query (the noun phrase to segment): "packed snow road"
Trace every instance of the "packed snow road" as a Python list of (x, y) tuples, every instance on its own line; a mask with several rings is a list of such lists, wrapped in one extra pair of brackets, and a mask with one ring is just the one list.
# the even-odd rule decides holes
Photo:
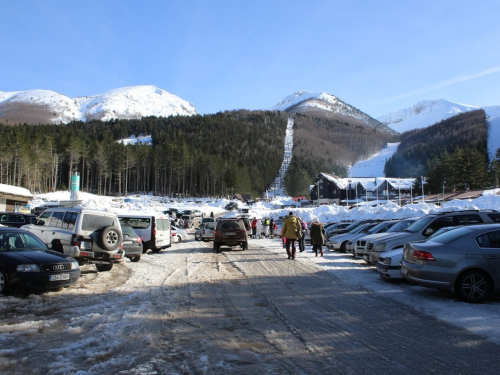
[(116, 265), (111, 272), (96, 273), (89, 266), (77, 285), (65, 290), (24, 297), (0, 297), (0, 373), (5, 374), (70, 374), (75, 373), (120, 374), (290, 374), (423, 374), (498, 374), (498, 345), (489, 340), (436, 319), (393, 298), (371, 293), (369, 289), (351, 282), (339, 272), (327, 272), (320, 265), (323, 260), (302, 252), (295, 261), (288, 260), (278, 240), (251, 240), (249, 250), (229, 249), (217, 254), (212, 251), (211, 243), (189, 241), (174, 245), (161, 253), (144, 255), (140, 262)]

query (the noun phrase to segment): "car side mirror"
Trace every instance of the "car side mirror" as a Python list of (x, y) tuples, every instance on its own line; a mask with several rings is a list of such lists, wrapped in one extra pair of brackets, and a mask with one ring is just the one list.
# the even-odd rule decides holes
[(38, 226), (43, 226), (45, 225), (45, 221), (43, 220), (39, 220), (34, 224)]

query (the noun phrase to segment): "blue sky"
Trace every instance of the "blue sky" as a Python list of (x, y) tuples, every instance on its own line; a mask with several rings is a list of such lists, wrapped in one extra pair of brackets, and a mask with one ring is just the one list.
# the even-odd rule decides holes
[(410, 106), (419, 100), (444, 99), (474, 106), (500, 105), (500, 0), (468, 1), (455, 0), (383, 1), (366, 0), (338, 1), (209, 0), (159, 1), (152, 0), (44, 1), (4, 0), (1, 4), (3, 17), (0, 23), (0, 92), (46, 88), (71, 97), (97, 94), (120, 87), (149, 84), (157, 86), (193, 103), (200, 114), (236, 109), (263, 109), (271, 107), (295, 91), (328, 92), (374, 117)]

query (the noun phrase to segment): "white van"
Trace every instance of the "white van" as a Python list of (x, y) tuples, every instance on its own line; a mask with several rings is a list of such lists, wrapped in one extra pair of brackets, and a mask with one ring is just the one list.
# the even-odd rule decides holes
[(170, 217), (162, 214), (157, 216), (153, 215), (145, 215), (126, 214), (122, 215), (118, 215), (121, 225), (126, 225), (132, 227), (137, 234), (143, 239), (143, 252), (145, 253), (149, 248), (154, 252), (159, 252), (165, 248), (171, 247), (171, 234)]

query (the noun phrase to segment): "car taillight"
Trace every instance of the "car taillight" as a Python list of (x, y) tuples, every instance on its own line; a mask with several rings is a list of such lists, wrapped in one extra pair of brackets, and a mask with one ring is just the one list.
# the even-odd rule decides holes
[(416, 259), (430, 261), (435, 261), (435, 259), (432, 255), (432, 254), (426, 251), (422, 251), (416, 250), (413, 253), (413, 255)]
[(73, 246), (80, 247), (81, 243), (78, 239), (77, 237), (73, 236), (71, 242), (71, 246)]
[(137, 240), (138, 244), (141, 244), (143, 241), (141, 237), (139, 235)]

